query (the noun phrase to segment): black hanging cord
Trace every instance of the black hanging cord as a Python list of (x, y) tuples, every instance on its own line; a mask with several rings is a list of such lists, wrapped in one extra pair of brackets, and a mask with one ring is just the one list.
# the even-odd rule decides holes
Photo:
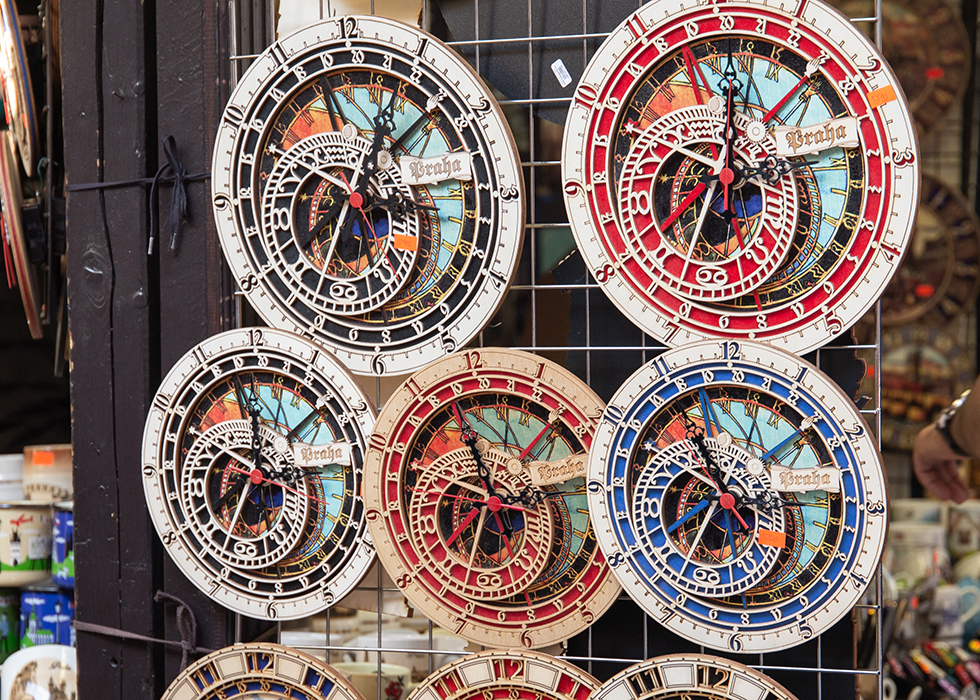
[[(164, 135), (161, 139), (166, 162), (160, 167), (152, 178), (140, 178), (128, 180), (93, 183), (69, 184), (65, 190), (70, 192), (113, 189), (122, 187), (150, 185), (150, 227), (147, 254), (152, 255), (156, 238), (159, 232), (158, 211), (159, 205), (157, 188), (160, 183), (173, 183), (169, 219), (170, 235), (169, 250), (176, 251), (181, 222), (188, 220), (188, 201), (186, 189), (186, 182), (204, 180), (210, 178), (210, 172), (188, 174), (185, 167), (179, 158), (175, 138), (171, 135)], [(171, 174), (166, 176), (168, 169)]]

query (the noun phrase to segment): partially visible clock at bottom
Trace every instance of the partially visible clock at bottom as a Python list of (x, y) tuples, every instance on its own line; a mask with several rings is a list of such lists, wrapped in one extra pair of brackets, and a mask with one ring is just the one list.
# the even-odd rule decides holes
[(630, 698), (641, 700), (797, 700), (790, 692), (763, 674), (737, 662), (709, 655), (695, 654), (680, 654), (656, 657), (629, 667), (602, 684), (589, 700), (611, 700), (615, 698)]
[(269, 643), (243, 643), (220, 649), (205, 656), (189, 666), (171, 683), (161, 700), (227, 700), (234, 697), (243, 700), (301, 699), (364, 700), (362, 696), (346, 678), (326, 664), (309, 655), (281, 645)]

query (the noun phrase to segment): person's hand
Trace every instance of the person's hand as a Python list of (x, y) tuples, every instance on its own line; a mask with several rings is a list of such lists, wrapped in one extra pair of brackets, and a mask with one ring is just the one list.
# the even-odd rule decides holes
[(951, 450), (932, 424), (919, 431), (915, 440), (912, 458), (915, 475), (923, 486), (941, 500), (951, 500), (960, 504), (969, 498), (970, 492), (960, 475), (958, 469), (958, 462), (963, 459)]

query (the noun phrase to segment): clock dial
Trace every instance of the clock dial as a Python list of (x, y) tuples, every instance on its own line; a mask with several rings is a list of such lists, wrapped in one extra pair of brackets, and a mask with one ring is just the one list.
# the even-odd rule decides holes
[(355, 381), (338, 362), (311, 343), (290, 332), (255, 328), (220, 333), (196, 346), (172, 368), (158, 390), (145, 425), (142, 452), (145, 494), (153, 522), (172, 559), (196, 585), (229, 609), (254, 617), (293, 619), (325, 609), (356, 586), (374, 559), (374, 549), (367, 531), (360, 495), (363, 451), (375, 420), (372, 408)]
[[(917, 432), (933, 421), (954, 399), (971, 386), (975, 377), (974, 364), (962, 343), (949, 333), (918, 324), (912, 324), (899, 328), (886, 329), (881, 338), (881, 436), (883, 445), (893, 449), (912, 451)], [(873, 377), (866, 377), (867, 390), (873, 389)]]
[(583, 468), (602, 403), (578, 378), (547, 360), (523, 352), (499, 349), (480, 349), (453, 354), (412, 375), (387, 401), (372, 436), (365, 464), (365, 513), (383, 565), (409, 600), (429, 618), (462, 637), (485, 645), (538, 647), (560, 641), (584, 629), (610, 606), (619, 591), (599, 552), (587, 510)]
[(592, 700), (607, 700), (607, 698), (628, 697), (638, 700), (795, 700), (795, 696), (780, 685), (763, 674), (739, 663), (714, 656), (699, 654), (678, 654), (657, 657), (631, 666), (603, 683), (592, 697)]
[[(898, 78), (907, 97), (920, 135), (930, 131), (950, 109), (958, 105), (969, 83), (971, 47), (969, 37), (958, 7), (944, 0), (886, 0), (881, 3), (882, 21), (882, 49), (886, 59)], [(850, 17), (875, 17), (875, 3), (870, 0), (832, 0), (832, 4)], [(864, 25), (869, 34), (873, 29), (873, 23)]]
[(15, 151), (19, 153), (21, 162), (27, 175), (33, 175), (38, 152), (39, 134), (33, 99), (33, 94), (25, 47), (21, 36), (18, 9), (14, 0), (4, 0), (0, 5), (0, 21), (2, 21), (2, 32), (0, 38), (4, 58), (0, 72), (3, 82), (4, 109), (6, 122), (10, 131), (9, 135)]
[(512, 698), (523, 698), (529, 700), (587, 700), (600, 685), (596, 679), (568, 662), (546, 654), (528, 651), (511, 650), (507, 651), (487, 651), (466, 656), (442, 667), (426, 678), (411, 694), (417, 700), (508, 700)]
[(364, 700), (362, 696), (347, 679), (320, 660), (282, 645), (267, 643), (241, 643), (217, 650), (203, 657), (183, 670), (170, 685), (160, 700), (228, 700), (232, 698), (244, 700), (318, 700), (324, 698), (335, 700)]
[(894, 271), (908, 242), (917, 201), (918, 167), (915, 129), (896, 80), (874, 47), (840, 14), (816, 1), (800, 2), (794, 15), (759, 0), (683, 7), (668, 0), (653, 0), (629, 17), (596, 52), (577, 88), (566, 125), (562, 162), (565, 200), (573, 233), (590, 272), (615, 304), (647, 333), (671, 346), (715, 336), (763, 340), (800, 354), (819, 346), (854, 323), (874, 303)]
[(637, 603), (663, 625), (682, 636), (712, 648), (748, 653), (784, 649), (822, 632), (848, 612), (872, 579), (881, 553), (887, 519), (885, 483), (879, 454), (866, 424), (849, 399), (816, 368), (786, 351), (750, 341), (703, 341), (665, 352), (629, 378), (609, 403), (598, 428), (588, 464), (589, 507), (600, 545), (616, 577)]
[(882, 296), (881, 324), (903, 326), (912, 322), (939, 328), (947, 326), (965, 311), (973, 308), (980, 288), (980, 224), (974, 211), (963, 195), (933, 176), (924, 174), (919, 208), (911, 244), (897, 274)]
[(40, 317), (41, 311), (41, 303), (35, 266), (30, 261), (22, 218), (22, 194), (20, 174), (13, 150), (13, 145), (6, 139), (0, 137), (0, 199), (3, 203), (0, 236), (3, 240), (8, 282), (15, 282), (18, 287), (32, 338), (39, 339), (43, 336)]
[(466, 343), (485, 325), (502, 301), (521, 250), (524, 225), (523, 180), (513, 138), (487, 87), (462, 59), (442, 43), (419, 29), (378, 17), (345, 16), (305, 28), (273, 44), (245, 73), (226, 107), (216, 139), (212, 171), (213, 206), (222, 247), (238, 283), (256, 310), (269, 324), (308, 335), (330, 347), (353, 372), (378, 374), (410, 372)]

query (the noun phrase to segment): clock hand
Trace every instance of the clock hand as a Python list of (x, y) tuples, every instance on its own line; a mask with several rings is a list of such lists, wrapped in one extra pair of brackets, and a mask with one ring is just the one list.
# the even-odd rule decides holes
[(749, 529), (747, 524), (737, 510), (737, 502), (734, 495), (729, 492), (724, 478), (724, 474), (715, 462), (708, 449), (700, 430), (692, 430), (690, 439), (695, 442), (710, 475), (716, 482), (717, 489), (720, 495), (719, 502), (726, 512), (731, 512), (744, 528)]
[(518, 456), (518, 460), (523, 461), (543, 435), (553, 427), (549, 421), (521, 452)]
[(284, 436), (288, 442), (292, 443), (298, 436), (300, 432), (304, 430), (315, 418), (321, 416), (321, 412), (326, 405), (327, 399), (325, 396), (321, 396), (316, 401), (314, 409), (307, 414), (299, 423)]
[(239, 501), (228, 526), (228, 532), (233, 533), (235, 529), (238, 519), (251, 491), (252, 485), (249, 484)]
[(816, 414), (805, 417), (799, 428), (773, 448), (758, 458), (763, 462), (766, 462), (776, 453), (799, 436), (805, 431), (813, 427), (817, 420)]
[(478, 438), (476, 432), (471, 430), (463, 433), (462, 441), (468, 446), (477, 465), (477, 472), (480, 479), (488, 493), (488, 498), (498, 497), (496, 491), (493, 487), (490, 470), (482, 460), (482, 456), (476, 446)]
[(746, 166), (737, 171), (739, 177), (748, 178), (758, 175), (762, 175), (763, 179), (771, 184), (776, 184), (781, 177), (797, 169), (814, 165), (818, 165), (820, 161), (792, 161), (782, 160), (770, 155), (765, 158), (758, 166)]
[[(710, 88), (702, 73), (690, 48), (685, 44), (682, 48), (682, 52), (690, 81), (698, 104), (706, 104), (702, 99), (701, 92), (702, 86), (709, 98), (713, 95)], [(714, 143), (708, 142), (713, 156), (717, 159), (718, 155), (716, 147)]]
[(691, 191), (666, 218), (662, 221), (661, 226), (664, 229), (668, 228), (691, 204), (708, 186), (702, 181), (697, 183)]
[(438, 495), (445, 498), (473, 502), (493, 507), (495, 505), (499, 508), (505, 508), (518, 511), (525, 511), (524, 507), (510, 504), (497, 497), (495, 502), (490, 498), (484, 499), (480, 499), (442, 492), (435, 490), (426, 490), (411, 488), (411, 492), (433, 495)]
[(423, 122), (431, 118), (431, 113), (442, 99), (446, 96), (441, 90), (440, 92), (429, 97), (426, 103), (426, 109), (388, 148), (388, 152), (394, 152), (402, 145), (407, 137)]
[(734, 157), (735, 124), (734, 119), (734, 98), (740, 88), (740, 84), (736, 78), (736, 72), (734, 68), (732, 43), (731, 36), (728, 36), (728, 43), (727, 64), (723, 74), (727, 81), (724, 91), (726, 95), (725, 148), (724, 165), (719, 174), (719, 178), (723, 185), (724, 209), (727, 213), (730, 209), (730, 188), (735, 180), (735, 174), (732, 168)]
[(326, 502), (309, 493), (304, 493), (296, 489), (294, 489), (280, 482), (267, 478), (260, 469), (253, 469), (249, 471), (229, 465), (227, 469), (243, 474), (248, 475), (251, 482), (256, 485), (265, 484), (270, 484), (284, 489), (290, 492), (307, 498), (323, 505), (328, 505)]
[[(338, 214), (343, 214), (345, 205), (349, 205), (349, 198), (345, 192), (343, 196), (330, 207), (323, 215), (324, 222), (318, 227), (310, 227), (304, 231), (302, 235), (297, 235), (297, 242), (300, 248), (305, 248), (314, 240), (318, 239), (321, 234), (332, 224), (336, 223), (338, 219)], [(331, 245), (336, 245), (332, 240)]]
[(220, 510), (240, 489), (247, 481), (241, 475), (237, 475), (234, 482), (230, 485), (228, 489), (219, 499), (216, 504), (217, 510)]
[(707, 195), (703, 206), (701, 212), (695, 225), (685, 258), (681, 274), (681, 279), (685, 278), (688, 267), (693, 257), (698, 237), (700, 236), (708, 213), (710, 209), (710, 204), (714, 195), (717, 183), (715, 182), (709, 186)]
[(692, 558), (695, 551), (699, 545), (714, 515), (717, 508), (716, 504), (712, 503), (699, 528), (692, 543), (690, 543), (688, 552), (685, 556), (683, 565), (679, 573), (683, 575)]
[(769, 121), (786, 103), (799, 88), (810, 79), (817, 69), (826, 58), (822, 53), (821, 56), (815, 57), (808, 61), (804, 74), (800, 79), (777, 103), (777, 104), (764, 114), (761, 120), (764, 123)]
[(477, 507), (473, 507), (457, 528), (446, 541), (446, 546), (451, 546), (452, 544), (470, 524), (483, 510), (483, 508)]
[(703, 500), (690, 510), (683, 516), (672, 524), (667, 530), (668, 535), (672, 533), (693, 517), (711, 505), (711, 500)]

